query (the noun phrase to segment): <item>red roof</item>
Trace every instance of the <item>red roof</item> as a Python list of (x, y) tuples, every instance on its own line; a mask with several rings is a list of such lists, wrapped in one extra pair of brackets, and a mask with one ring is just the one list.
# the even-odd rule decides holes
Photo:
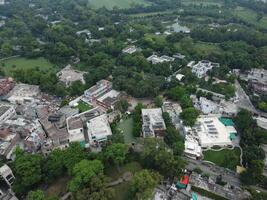
[(181, 184), (188, 185), (189, 181), (189, 176), (187, 175), (185, 175), (181, 177), (180, 182)]

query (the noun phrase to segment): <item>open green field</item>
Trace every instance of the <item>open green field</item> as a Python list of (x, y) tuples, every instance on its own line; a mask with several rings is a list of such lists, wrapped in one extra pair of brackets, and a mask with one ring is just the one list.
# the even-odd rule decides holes
[(267, 15), (263, 15), (263, 17), (259, 20), (258, 21), (258, 16), (257, 12), (254, 11), (246, 8), (241, 7), (237, 7), (234, 12), (236, 15), (245, 21), (253, 25), (254, 25), (259, 28), (267, 29)]
[(92, 106), (82, 101), (79, 101), (78, 104), (77, 108), (78, 108), (80, 113), (87, 111), (93, 108), (92, 107)]
[(89, 0), (89, 5), (93, 6), (92, 7), (97, 9), (102, 7), (106, 7), (108, 9), (113, 9), (113, 7), (124, 8), (130, 8), (134, 6), (135, 5), (142, 5), (146, 6), (150, 5), (150, 3), (144, 0)]
[(133, 124), (134, 126), (133, 118), (129, 117), (131, 118), (124, 119), (119, 123), (118, 128), (123, 131), (124, 137), (125, 144), (126, 143), (130, 143), (135, 142), (135, 139), (133, 135)]
[(204, 160), (210, 161), (214, 163), (219, 166), (231, 169), (231, 170), (235, 170), (237, 165), (240, 165), (240, 155), (241, 153), (239, 148), (235, 148), (234, 150), (230, 150), (226, 149), (219, 151), (208, 150), (203, 152), (204, 156)]
[(17, 57), (19, 58), (12, 58), (4, 61), (0, 61), (0, 67), (4, 69), (4, 70), (7, 75), (11, 75), (12, 70), (19, 69), (25, 69), (38, 68), (43, 71), (55, 70), (56, 68), (53, 66), (54, 65), (44, 58), (40, 58), (28, 59), (21, 57)]

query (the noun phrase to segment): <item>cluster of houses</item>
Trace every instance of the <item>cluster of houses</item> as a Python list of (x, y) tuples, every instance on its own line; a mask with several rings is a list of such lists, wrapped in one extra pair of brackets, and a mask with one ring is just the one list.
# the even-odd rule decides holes
[[(42, 153), (47, 156), (54, 148), (67, 148), (70, 142), (79, 142), (84, 147), (98, 149), (101, 147), (101, 143), (107, 140), (112, 133), (109, 123), (113, 120), (109, 117), (114, 113), (107, 114), (107, 110), (114, 109), (115, 104), (122, 96), (120, 92), (113, 90), (112, 83), (106, 80), (101, 80), (94, 86), (85, 91), (83, 95), (66, 106), (60, 107), (60, 99), (41, 93), (38, 86), (25, 84), (17, 84), (8, 79), (0, 80), (1, 85), (0, 92), (2, 101), (0, 103), (0, 156), (8, 159), (12, 159), (14, 150), (18, 146), (30, 153)], [(81, 113), (76, 105), (80, 100), (89, 105), (89, 110)]]

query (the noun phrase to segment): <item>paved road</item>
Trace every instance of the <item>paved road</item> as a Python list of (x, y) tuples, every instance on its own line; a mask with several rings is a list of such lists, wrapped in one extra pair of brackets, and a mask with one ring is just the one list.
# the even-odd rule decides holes
[(225, 169), (221, 167), (215, 166), (211, 164), (206, 163), (202, 161), (189, 159), (190, 158), (186, 158), (186, 160), (188, 163), (187, 168), (190, 170), (192, 170), (196, 168), (196, 167), (200, 168), (203, 172), (214, 176), (222, 175), (224, 180), (230, 184), (231, 185), (238, 187), (240, 187), (240, 184), (239, 175), (234, 172), (230, 170)]

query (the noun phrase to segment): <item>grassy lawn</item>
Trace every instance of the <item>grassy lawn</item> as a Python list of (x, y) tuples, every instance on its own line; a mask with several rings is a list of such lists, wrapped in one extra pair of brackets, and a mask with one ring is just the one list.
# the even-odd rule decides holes
[(215, 44), (200, 42), (198, 42), (194, 44), (194, 48), (198, 53), (196, 54), (201, 55), (205, 57), (209, 55), (214, 52), (221, 52), (220, 46), (219, 48), (216, 44)]
[[(142, 169), (141, 165), (137, 162), (130, 162), (121, 167), (121, 171), (119, 173), (115, 166), (111, 166), (110, 168), (106, 169), (105, 174), (111, 178), (111, 180), (116, 180), (122, 176), (124, 172), (132, 172), (133, 174), (141, 170), (143, 170)], [(128, 198), (129, 191), (130, 187), (130, 182), (125, 182), (123, 183), (113, 187), (115, 193), (114, 198), (114, 200), (127, 200)]]
[(12, 70), (17, 69), (22, 69), (20, 68), (26, 69), (37, 68), (37, 67), (41, 70), (46, 71), (50, 70), (54, 70), (56, 69), (54, 65), (44, 58), (40, 57), (41, 58), (28, 59), (21, 57), (17, 57), (19, 58), (12, 58), (4, 61), (0, 61), (0, 67), (4, 69), (4, 70), (7, 75), (11, 75)]
[(59, 197), (66, 193), (67, 191), (67, 186), (70, 179), (69, 177), (63, 177), (61, 178), (60, 178), (55, 181), (51, 184), (49, 186), (45, 192), (48, 197)]
[(123, 120), (119, 123), (118, 128), (123, 131), (125, 143), (130, 143), (135, 142), (135, 139), (133, 135), (133, 119), (134, 118), (130, 117), (126, 119), (121, 119)]
[(129, 8), (135, 5), (142, 5), (146, 6), (150, 5), (150, 3), (144, 0), (89, 0), (89, 4), (94, 8), (99, 9), (97, 8), (105, 7), (110, 10), (115, 6), (119, 8)]
[(245, 21), (258, 27), (261, 28), (267, 29), (267, 17), (265, 14), (262, 19), (258, 21), (257, 18), (258, 15), (257, 12), (254, 11), (246, 8), (241, 7), (237, 7), (234, 12), (239, 17)]
[(226, 149), (219, 151), (208, 150), (203, 152), (204, 156), (204, 160), (210, 161), (214, 163), (219, 166), (235, 170), (237, 165), (240, 165), (240, 153), (241, 153), (239, 148), (235, 148), (234, 150), (230, 150)]
[(78, 108), (80, 113), (87, 111), (93, 108), (92, 107), (92, 106), (88, 104), (83, 101), (79, 101), (78, 104), (77, 108)]

